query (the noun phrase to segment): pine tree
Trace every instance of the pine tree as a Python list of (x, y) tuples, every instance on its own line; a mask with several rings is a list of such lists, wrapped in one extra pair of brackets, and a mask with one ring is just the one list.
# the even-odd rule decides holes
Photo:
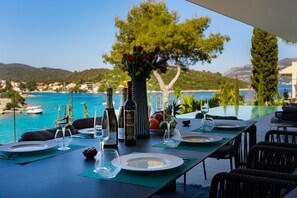
[(258, 90), (257, 95), (258, 102), (258, 106), (263, 106), (264, 104), (263, 89), (264, 91), (263, 82), (264, 82), (263, 79), (263, 74), (261, 71), (259, 78)]
[(236, 75), (235, 90), (235, 105), (238, 106), (239, 104), (239, 99), (240, 101), (239, 96), (239, 83), (237, 75)]
[(277, 93), (278, 79), (278, 70), (277, 66), (278, 60), (278, 52), (277, 37), (271, 34), (256, 28), (254, 28), (253, 32), (252, 41), (252, 45), (251, 52), (252, 58), (251, 63), (252, 61), (253, 69), (251, 79), (253, 89), (256, 91), (257, 95), (259, 95), (258, 91), (260, 78), (260, 72), (263, 76), (263, 99), (265, 103), (273, 102), (274, 95)]

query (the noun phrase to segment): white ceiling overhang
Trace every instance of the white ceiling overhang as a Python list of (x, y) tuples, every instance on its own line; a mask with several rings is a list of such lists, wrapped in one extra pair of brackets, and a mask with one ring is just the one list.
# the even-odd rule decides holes
[(229, 17), (265, 31), (273, 34), (279, 37), (289, 41), (297, 43), (297, 0), (186, 0), (188, 1), (216, 12)]

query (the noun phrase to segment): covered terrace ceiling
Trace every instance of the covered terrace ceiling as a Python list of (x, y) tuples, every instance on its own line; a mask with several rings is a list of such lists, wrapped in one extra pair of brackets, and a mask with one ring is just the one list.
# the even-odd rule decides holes
[(229, 17), (265, 31), (273, 34), (279, 37), (292, 42), (297, 43), (297, 0), (186, 0), (188, 1), (216, 12)]

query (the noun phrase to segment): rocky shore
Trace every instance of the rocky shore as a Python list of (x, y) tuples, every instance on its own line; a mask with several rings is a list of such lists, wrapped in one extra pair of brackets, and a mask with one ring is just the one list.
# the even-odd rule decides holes
[[(0, 98), (0, 115), (2, 114), (11, 113), (14, 111), (12, 110), (5, 110), (6, 106), (7, 103), (11, 102), (11, 99), (7, 98)], [(16, 108), (16, 112), (21, 112), (23, 109), (24, 108)]]

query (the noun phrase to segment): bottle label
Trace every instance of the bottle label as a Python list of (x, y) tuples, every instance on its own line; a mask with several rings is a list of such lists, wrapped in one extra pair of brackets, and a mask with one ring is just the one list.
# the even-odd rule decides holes
[(118, 128), (118, 139), (124, 139), (124, 128)]
[(107, 139), (104, 144), (109, 145), (115, 145), (116, 143), (116, 133), (114, 132), (110, 132), (109, 135), (108, 141)]
[(124, 122), (125, 130), (125, 138), (128, 140), (135, 140), (136, 138), (136, 124), (135, 120), (136, 120), (135, 114), (135, 110), (125, 110), (125, 124)]

